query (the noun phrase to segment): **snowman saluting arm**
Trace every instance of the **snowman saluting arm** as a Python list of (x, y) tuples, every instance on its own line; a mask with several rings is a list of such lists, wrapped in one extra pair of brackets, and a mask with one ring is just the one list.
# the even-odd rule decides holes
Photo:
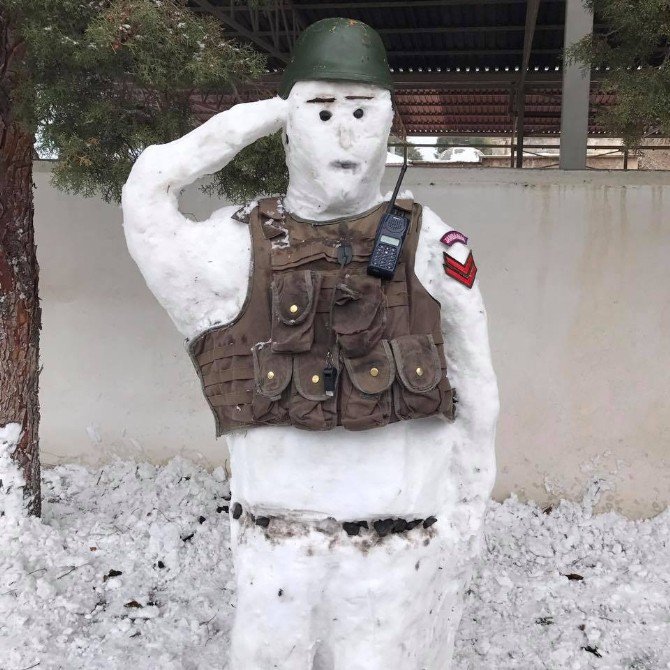
[[(495, 471), (493, 448), (499, 398), (489, 351), (486, 316), (467, 239), (408, 196), (386, 203), (380, 192), (392, 119), (391, 78), (381, 39), (368, 25), (346, 19), (327, 19), (311, 25), (301, 36), (276, 99), (235, 106), (177, 141), (148, 148), (136, 162), (123, 193), (124, 225), (129, 248), (148, 284), (184, 336), (220, 436), (225, 434), (231, 456), (231, 534), (238, 589), (230, 655), (230, 670), (412, 670), (449, 668), (462, 604)], [(202, 222), (189, 221), (178, 211), (178, 193), (185, 185), (224, 166), (242, 147), (281, 128), (290, 181), (285, 198), (264, 198), (246, 208), (224, 207)], [(367, 273), (382, 215), (389, 207), (408, 224), (392, 277)]]
[(129, 250), (140, 269), (149, 287), (170, 316), (181, 333), (190, 339), (213, 324), (228, 322), (238, 314), (244, 300), (248, 281), (250, 258), (250, 241), (247, 225), (231, 218), (237, 207), (225, 207), (213, 213), (205, 222), (190, 221), (179, 211), (178, 198), (182, 189), (201, 177), (218, 171), (231, 161), (241, 150), (261, 137), (274, 133), (285, 125), (287, 101), (277, 98), (238, 105), (215, 116), (185, 136), (167, 144), (149, 146), (135, 162), (122, 194), (125, 233)]

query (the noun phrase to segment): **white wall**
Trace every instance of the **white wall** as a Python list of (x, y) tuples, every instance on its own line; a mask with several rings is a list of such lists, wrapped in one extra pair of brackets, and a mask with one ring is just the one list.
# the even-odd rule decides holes
[[(502, 405), (497, 447), (499, 470), (496, 497), (512, 492), (544, 502), (556, 496), (579, 496), (592, 476), (603, 475), (616, 486), (602, 501), (631, 515), (650, 515), (669, 505), (670, 493), (670, 173), (577, 172), (415, 168), (408, 171), (405, 183), (419, 201), (432, 206), (446, 221), (470, 237), (489, 314), (494, 361), (499, 377)], [(119, 455), (163, 461), (178, 452), (214, 465), (226, 459), (225, 441), (215, 441), (213, 424), (179, 334), (150, 294), (125, 248), (119, 207), (59, 193), (49, 186), (48, 163), (36, 163), (36, 223), (44, 322), (42, 337), (42, 452), (45, 463), (76, 459), (91, 463)], [(182, 209), (202, 216), (217, 206), (193, 189), (185, 195)], [(398, 170), (389, 168), (385, 184), (390, 190)]]

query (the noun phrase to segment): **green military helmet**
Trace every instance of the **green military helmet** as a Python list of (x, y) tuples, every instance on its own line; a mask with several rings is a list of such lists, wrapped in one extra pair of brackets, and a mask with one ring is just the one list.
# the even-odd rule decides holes
[(378, 33), (368, 25), (356, 20), (341, 18), (327, 18), (319, 21), (309, 26), (300, 36), (295, 46), (292, 58), (284, 72), (279, 91), (280, 96), (286, 100), (295, 82), (303, 80), (323, 80), (350, 81), (371, 84), (393, 91), (393, 85), (384, 45)]

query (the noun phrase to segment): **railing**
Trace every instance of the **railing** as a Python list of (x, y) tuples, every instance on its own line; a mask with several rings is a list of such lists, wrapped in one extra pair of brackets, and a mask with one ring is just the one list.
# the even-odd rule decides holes
[[(603, 145), (587, 143), (587, 150), (598, 150), (598, 154), (593, 154), (586, 158), (598, 158), (615, 155), (621, 155), (623, 162), (623, 170), (628, 170), (629, 158), (633, 156), (638, 157), (642, 151), (670, 150), (670, 144), (656, 145), (642, 145), (631, 151), (622, 144), (611, 144)], [(464, 148), (506, 150), (505, 154), (493, 154), (493, 157), (502, 158), (509, 158), (510, 162), (509, 167), (513, 168), (516, 154), (520, 147), (517, 143), (492, 144), (484, 142), (478, 143), (466, 143), (455, 141), (451, 143), (439, 145), (440, 150), (444, 151), (450, 148)], [(524, 144), (521, 149), (524, 156), (547, 158), (555, 157), (541, 154), (536, 150), (558, 150), (559, 153), (555, 154), (557, 161), (539, 167), (536, 169), (546, 169), (560, 166), (558, 160), (560, 153), (560, 142), (550, 144)], [(403, 148), (403, 158), (407, 155), (408, 149), (412, 147), (437, 149), (437, 144), (419, 143), (408, 143), (395, 142), (387, 144), (388, 148), (397, 147)], [(446, 166), (449, 161), (427, 161), (437, 165)], [(596, 170), (601, 168), (587, 166), (587, 169)]]

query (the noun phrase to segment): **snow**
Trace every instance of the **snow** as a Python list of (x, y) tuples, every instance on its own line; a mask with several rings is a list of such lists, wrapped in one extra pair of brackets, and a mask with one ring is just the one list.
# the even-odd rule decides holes
[(143, 152), (134, 165), (122, 194), (124, 229), (129, 250), (153, 293), (168, 313), (181, 333), (190, 338), (214, 324), (229, 322), (239, 311), (245, 298), (250, 262), (250, 246), (247, 225), (230, 218), (239, 207), (224, 207), (214, 212), (206, 221), (192, 222), (179, 211), (178, 198), (181, 189), (203, 175), (215, 172), (225, 165), (243, 148), (257, 139), (282, 127), (286, 112), (286, 100), (275, 98), (237, 106), (214, 117), (182, 138), (165, 145), (152, 145)]
[[(289, 183), (285, 200), (286, 210), (300, 214), (302, 218), (315, 221), (325, 221), (366, 211), (381, 201), (379, 186), (383, 175), (387, 153), (387, 141), (393, 118), (390, 92), (373, 85), (322, 81), (300, 81), (294, 85), (289, 96), (285, 133), (289, 140), (285, 145), (286, 161), (289, 173)], [(326, 121), (320, 120), (322, 111), (332, 115)], [(357, 119), (353, 114), (358, 109), (363, 110), (363, 116)]]
[(387, 152), (386, 161), (386, 165), (401, 165), (405, 162), (403, 156), (398, 155), (391, 152)]
[[(459, 392), (458, 417), (453, 424), (440, 415), (361, 432), (346, 431), (340, 427), (317, 434), (287, 426), (261, 426), (227, 435), (232, 468), (231, 492), (247, 511), (230, 534), (237, 573), (238, 604), (231, 645), (234, 668), (301, 669), (312, 666), (367, 670), (384, 667), (448, 667), (463, 597), (479, 547), (482, 520), (495, 475), (494, 441), (499, 395), (489, 350), (486, 314), (477, 282), (471, 290), (444, 276), (440, 238), (449, 228), (426, 206), (414, 269), (419, 280), (440, 304), (450, 381)], [(232, 107), (175, 142), (148, 148), (138, 160), (123, 191), (124, 226), (129, 248), (151, 289), (187, 339), (236, 317), (245, 300), (251, 262), (248, 227), (230, 219), (235, 207), (219, 209), (205, 222), (190, 222), (178, 210), (178, 192), (186, 184), (219, 168), (254, 139), (282, 127), (290, 177), (284, 208), (303, 219), (326, 221), (367, 210), (382, 201), (380, 188), (393, 112), (388, 91), (367, 85), (338, 82), (298, 82), (286, 102), (276, 99)], [(438, 517), (435, 526), (385, 538), (343, 536), (340, 523), (392, 517), (410, 518)], [(250, 521), (247, 513), (274, 518), (267, 532)], [(457, 243), (449, 252), (463, 262), (470, 249)]]
[(14, 465), (11, 456), (14, 452), (20, 440), (22, 433), (22, 426), (17, 423), (10, 423), (0, 427), (0, 516), (7, 522), (21, 518), (25, 511), (25, 502), (23, 494), (23, 488), (25, 482), (21, 473)]
[(442, 152), (437, 160), (442, 162), (457, 163), (471, 162), (476, 163), (480, 162), (483, 155), (483, 152), (473, 147), (452, 147)]
[[(120, 460), (92, 470), (71, 463), (43, 471), (44, 519), (0, 517), (0, 668), (94, 669), (132, 667), (137, 670), (225, 669), (236, 598), (229, 545), (230, 519), (223, 509), (229, 489), (222, 468), (211, 472), (178, 457), (162, 467)], [(657, 670), (670, 667), (670, 509), (651, 520), (630, 521), (614, 513), (594, 515), (592, 509), (597, 496), (587, 495), (582, 502), (562, 502), (549, 511), (513, 498), (488, 505), (485, 527), (485, 551), (476, 568), (456, 642), (454, 670), (489, 670), (549, 668), (556, 670), (608, 669)]]

